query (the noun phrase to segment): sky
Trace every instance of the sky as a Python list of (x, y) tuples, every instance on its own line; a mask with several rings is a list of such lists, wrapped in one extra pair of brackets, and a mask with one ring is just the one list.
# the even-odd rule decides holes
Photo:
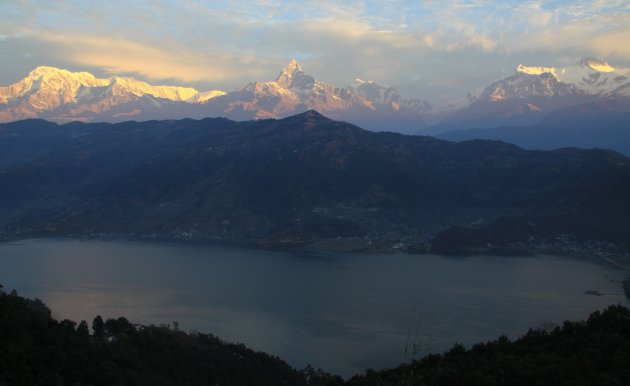
[(201, 90), (219, 89), (231, 92), (252, 81), (273, 80), (292, 58), (299, 60), (305, 71), (321, 81), (344, 87), (359, 78), (394, 87), (406, 98), (422, 98), (437, 106), (462, 97), (469, 92), (513, 73), (518, 64), (533, 66), (569, 66), (586, 56), (604, 60), (616, 67), (630, 67), (630, 0), (592, 1), (460, 1), (456, 0), (420, 1), (385, 0), (377, 1), (273, 1), (119, 0), (97, 1), (73, 0), (0, 0), (0, 85), (8, 85), (22, 78), (38, 65), (54, 66), (74, 71), (88, 71), (98, 76), (129, 75), (157, 84), (193, 86)]

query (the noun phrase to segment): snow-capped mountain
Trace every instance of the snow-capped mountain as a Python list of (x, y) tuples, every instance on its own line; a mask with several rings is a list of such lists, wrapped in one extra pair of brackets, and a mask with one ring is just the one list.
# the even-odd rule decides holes
[(512, 99), (546, 98), (555, 97), (564, 97), (584, 94), (584, 92), (573, 85), (561, 82), (552, 72), (533, 73), (530, 68), (518, 65), (516, 74), (507, 78), (497, 81), (488, 86), (476, 99), (479, 100), (497, 102)]
[(159, 119), (198, 118), (209, 116), (222, 116), (237, 120), (272, 118), (281, 118), (308, 110), (314, 109), (333, 118), (348, 121), (366, 128), (377, 130), (415, 131), (423, 127), (422, 115), (429, 111), (430, 106), (427, 101), (403, 99), (394, 88), (381, 86), (374, 82), (357, 80), (352, 85), (339, 88), (317, 80), (306, 72), (296, 60), (292, 60), (282, 70), (275, 80), (250, 83), (230, 93), (217, 90), (202, 92), (190, 87), (154, 86), (134, 78), (115, 76), (105, 79), (100, 79), (86, 72), (72, 72), (51, 67), (38, 67), (20, 81), (7, 87), (0, 87), (0, 121), (8, 121), (30, 118), (43, 118), (59, 122), (78, 120), (85, 121), (110, 121)]
[[(130, 77), (114, 76), (102, 80), (86, 72), (72, 72), (51, 67), (38, 67), (17, 83), (0, 88), (0, 122), (31, 118), (42, 118), (59, 122), (75, 121), (109, 121), (193, 118), (220, 116), (236, 120), (280, 118), (313, 109), (334, 119), (347, 121), (367, 129), (432, 134), (455, 129), (478, 128), (535, 124), (553, 111), (572, 106), (615, 98), (630, 98), (630, 69), (619, 69), (599, 60), (585, 58), (571, 66), (561, 68), (518, 65), (514, 74), (491, 83), (486, 87), (470, 94), (463, 100), (437, 112), (433, 111), (429, 103), (418, 99), (405, 99), (392, 87), (382, 86), (375, 82), (358, 79), (342, 88), (317, 80), (306, 72), (298, 61), (292, 60), (283, 68), (274, 80), (253, 82), (230, 92), (215, 90), (203, 92), (190, 87), (156, 86)], [(428, 130), (423, 131), (427, 117), (437, 124)]]
[(457, 141), (476, 139), (491, 139), (509, 142), (528, 149), (553, 149), (563, 147), (597, 147), (615, 150), (630, 155), (630, 131), (628, 125), (630, 114), (630, 83), (627, 70), (617, 69), (605, 62), (585, 57), (574, 65), (562, 68), (518, 66), (514, 75), (494, 82), (484, 89), (470, 96), (465, 106), (447, 116), (441, 125), (430, 128), (432, 134), (439, 134), (441, 138)]
[(604, 62), (586, 57), (572, 66), (561, 68), (518, 65), (514, 74), (494, 82), (486, 87), (468, 95), (466, 99), (447, 107), (444, 111), (439, 124), (430, 129), (431, 134), (453, 129), (478, 128), (485, 128), (501, 126), (526, 125), (537, 123), (552, 111), (581, 104), (597, 102), (605, 99), (630, 97), (630, 69), (617, 69)]
[(420, 113), (425, 113), (431, 110), (431, 105), (426, 101), (418, 99), (403, 99), (394, 87), (384, 87), (372, 81), (365, 81), (357, 78), (351, 86), (346, 89), (351, 95), (360, 97), (368, 101), (374, 106), (387, 106), (395, 110), (403, 109), (411, 111), (416, 111)]
[(306, 73), (299, 62), (292, 59), (281, 71), (275, 80), (250, 83), (236, 91), (211, 100), (206, 103), (214, 114), (223, 115), (235, 119), (280, 118), (313, 109), (334, 119), (349, 121), (362, 127), (374, 130), (414, 131), (423, 127), (422, 115), (426, 114), (431, 108), (428, 102), (420, 100), (407, 100), (402, 98), (394, 88), (381, 86), (374, 82), (357, 80), (350, 86), (338, 88), (330, 84), (318, 81), (312, 76)]
[(154, 86), (134, 78), (114, 76), (106, 79), (100, 79), (87, 72), (72, 72), (52, 67), (40, 66), (29, 73), (25, 78), (14, 84), (7, 87), (0, 87), (0, 121), (6, 121), (40, 117), (58, 121), (79, 120), (91, 120), (108, 112), (114, 113), (111, 118), (141, 115), (142, 107), (152, 106), (153, 109), (162, 107), (165, 102), (176, 102), (197, 103), (225, 94), (221, 91), (200, 92), (194, 88), (169, 86)]
[(510, 99), (525, 99), (533, 97), (559, 97), (583, 94), (584, 95), (606, 96), (617, 95), (630, 96), (630, 69), (617, 69), (605, 62), (590, 58), (584, 58), (572, 66), (557, 68), (553, 67), (527, 66), (520, 64), (516, 67), (516, 73), (508, 77), (492, 83), (486, 87), (468, 95), (466, 102), (460, 103), (457, 107), (464, 107), (480, 100), (491, 101), (495, 102)]
[(334, 110), (346, 110), (352, 105), (338, 95), (333, 86), (316, 80), (304, 72), (301, 65), (295, 60), (285, 66), (275, 80), (271, 81), (253, 82), (216, 101), (210, 101), (208, 104), (227, 113), (238, 114), (240, 119), (275, 118), (279, 118), (312, 109), (325, 113)]
[(581, 90), (593, 95), (599, 95), (603, 96), (610, 95), (617, 95), (630, 96), (630, 69), (619, 69), (612, 66), (605, 62), (590, 58), (585, 58), (572, 66), (555, 70), (555, 75), (561, 82), (574, 85)]

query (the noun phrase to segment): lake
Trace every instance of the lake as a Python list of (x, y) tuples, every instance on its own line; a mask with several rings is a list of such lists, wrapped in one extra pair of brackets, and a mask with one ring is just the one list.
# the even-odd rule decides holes
[[(299, 369), (309, 364), (346, 377), (373, 368), (391, 367), (411, 358), (414, 345), (419, 350), (415, 357), (448, 349), (456, 342), (471, 344), (505, 335), (514, 339), (532, 327), (548, 326), (566, 319), (580, 319), (611, 304), (628, 305), (619, 282), (625, 274), (612, 267), (587, 260), (553, 256), (513, 257), (480, 256), (455, 258), (431, 255), (337, 253), (313, 251), (270, 251), (223, 245), (60, 240), (45, 239), (0, 244), (0, 281), (8, 292), (15, 287), (22, 296), (41, 298), (52, 310), (54, 318), (91, 321), (98, 313), (105, 318), (123, 316), (135, 323), (160, 325), (178, 322), (180, 329), (212, 333), (227, 341), (241, 342), (252, 348), (277, 355)], [(588, 290), (600, 291), (604, 296), (585, 295)]]

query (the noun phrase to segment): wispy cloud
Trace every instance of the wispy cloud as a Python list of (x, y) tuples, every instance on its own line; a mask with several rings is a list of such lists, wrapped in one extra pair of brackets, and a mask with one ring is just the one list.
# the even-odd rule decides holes
[(211, 82), (223, 82), (233, 80), (242, 81), (239, 76), (242, 71), (251, 76), (261, 76), (266, 75), (253, 64), (261, 59), (243, 54), (238, 56), (220, 52), (210, 55), (171, 43), (168, 50), (164, 50), (162, 46), (136, 43), (132, 41), (98, 36), (72, 36), (57, 34), (45, 34), (37, 38), (48, 43), (48, 47), (51, 51), (62, 52), (65, 58), (72, 63), (92, 67), (100, 68), (105, 72), (112, 74), (131, 73), (138, 74), (153, 80), (170, 79), (188, 82), (206, 81)]

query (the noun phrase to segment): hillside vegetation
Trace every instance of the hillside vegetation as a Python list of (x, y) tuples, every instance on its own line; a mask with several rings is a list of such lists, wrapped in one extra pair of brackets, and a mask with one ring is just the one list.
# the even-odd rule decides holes
[(85, 320), (78, 323), (69, 320), (57, 321), (50, 317), (50, 311), (41, 301), (22, 298), (14, 292), (7, 294), (0, 290), (0, 385), (232, 385), (236, 386), (259, 385), (495, 385), (630, 385), (630, 310), (621, 306), (611, 306), (603, 312), (596, 311), (584, 322), (567, 322), (550, 330), (531, 330), (515, 342), (501, 336), (493, 342), (475, 344), (470, 350), (458, 344), (445, 354), (433, 354), (394, 369), (378, 371), (369, 370), (346, 381), (310, 367), (299, 372), (278, 358), (249, 349), (243, 345), (224, 342), (210, 334), (179, 331), (175, 328), (133, 325), (123, 317), (104, 321), (98, 316), (93, 319), (91, 331)]

